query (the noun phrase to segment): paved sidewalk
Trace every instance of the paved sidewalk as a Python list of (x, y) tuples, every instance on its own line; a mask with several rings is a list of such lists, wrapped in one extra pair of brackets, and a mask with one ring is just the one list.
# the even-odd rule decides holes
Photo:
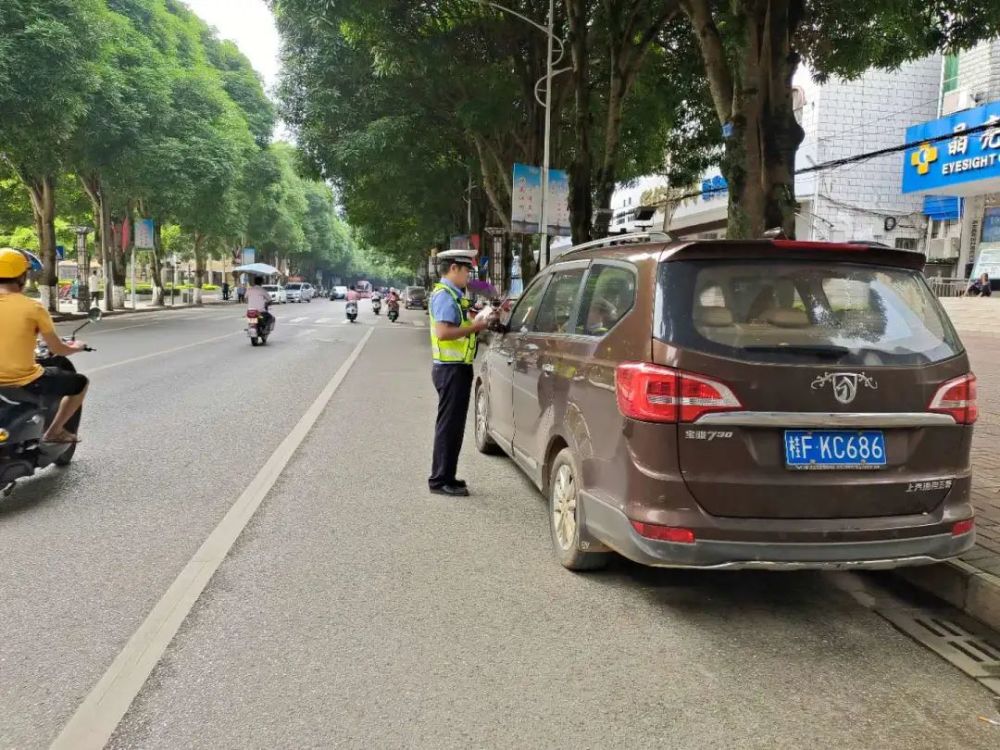
[(978, 378), (979, 420), (975, 429), (972, 452), (973, 470), (973, 503), (976, 509), (977, 545), (956, 563), (903, 570), (902, 575), (913, 583), (929, 590), (996, 629), (1000, 629), (1000, 299), (942, 299), (969, 353), (972, 367)]

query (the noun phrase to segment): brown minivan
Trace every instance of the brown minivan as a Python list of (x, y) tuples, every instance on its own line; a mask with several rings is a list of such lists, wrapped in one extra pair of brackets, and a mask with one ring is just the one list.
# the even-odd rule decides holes
[(974, 523), (970, 495), (970, 446), (977, 413), (975, 380), (962, 344), (922, 275), (923, 256), (877, 245), (782, 241), (701, 241), (671, 244), (648, 236), (628, 244), (589, 243), (569, 251), (535, 278), (480, 353), (475, 386), (475, 439), (481, 452), (507, 452), (549, 499), (552, 541), (562, 565), (575, 570), (598, 568), (612, 551), (647, 565), (727, 569), (882, 568), (929, 563), (955, 557), (974, 545)]

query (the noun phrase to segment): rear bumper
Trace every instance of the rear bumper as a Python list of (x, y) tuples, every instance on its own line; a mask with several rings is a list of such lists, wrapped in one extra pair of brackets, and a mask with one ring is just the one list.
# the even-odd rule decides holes
[(954, 558), (970, 549), (976, 540), (974, 532), (958, 536), (938, 533), (933, 535), (879, 540), (791, 543), (778, 540), (754, 542), (699, 539), (690, 544), (665, 542), (647, 539), (637, 533), (624, 513), (585, 493), (580, 493), (582, 520), (588, 536), (635, 562), (649, 566), (712, 569), (733, 569), (795, 570), (806, 569), (888, 569), (906, 566), (932, 564)]

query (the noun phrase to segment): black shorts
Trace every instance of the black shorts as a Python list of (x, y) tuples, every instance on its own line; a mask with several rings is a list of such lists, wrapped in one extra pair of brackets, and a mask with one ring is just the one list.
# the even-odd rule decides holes
[(42, 396), (60, 397), (80, 395), (87, 386), (89, 381), (85, 376), (79, 373), (55, 367), (46, 367), (41, 377), (22, 387), (27, 391)]

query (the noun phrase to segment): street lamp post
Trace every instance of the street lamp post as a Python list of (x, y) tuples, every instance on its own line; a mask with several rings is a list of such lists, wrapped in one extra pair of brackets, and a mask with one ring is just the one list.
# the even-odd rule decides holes
[[(551, 98), (552, 78), (557, 74), (569, 70), (569, 68), (554, 70), (555, 66), (565, 56), (565, 46), (562, 40), (556, 37), (554, 31), (554, 22), (555, 0), (549, 0), (548, 25), (543, 25), (516, 11), (489, 0), (476, 0), (481, 4), (512, 15), (526, 22), (545, 33), (547, 37), (547, 55), (545, 80), (545, 101), (538, 100), (537, 83), (535, 89), (536, 98), (545, 110), (545, 125), (544, 130), (541, 197), (541, 208), (539, 224), (540, 242), (540, 250), (539, 259), (541, 267), (548, 265), (549, 259), (548, 225), (549, 197), (549, 176), (551, 152), (550, 148), (551, 136)], [(559, 46), (559, 56), (554, 61), (553, 56), (554, 46), (557, 42)]]
[(89, 261), (86, 240), (87, 236), (92, 230), (87, 226), (76, 226), (75, 230), (77, 241), (77, 312), (87, 312), (90, 306), (89, 273)]
[(549, 263), (549, 253), (548, 230), (550, 152), (551, 120), (551, 101), (553, 69), (554, 15), (554, 0), (550, 0), (548, 19), (547, 38), (547, 51), (545, 109), (544, 150), (542, 169), (541, 212), (540, 223), (540, 252), (539, 257), (541, 268), (546, 267)]

